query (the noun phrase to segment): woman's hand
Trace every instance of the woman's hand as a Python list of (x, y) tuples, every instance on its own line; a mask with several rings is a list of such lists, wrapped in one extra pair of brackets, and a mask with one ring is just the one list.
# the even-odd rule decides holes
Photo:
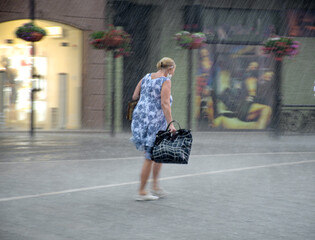
[(176, 129), (173, 124), (172, 122), (169, 127), (169, 131), (173, 134), (176, 133)]

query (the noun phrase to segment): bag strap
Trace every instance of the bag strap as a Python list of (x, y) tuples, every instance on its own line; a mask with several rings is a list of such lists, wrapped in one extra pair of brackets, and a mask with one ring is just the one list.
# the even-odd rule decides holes
[(181, 128), (181, 127), (179, 123), (180, 122), (175, 121), (177, 120), (172, 120), (168, 125), (166, 131), (168, 131), (170, 126), (173, 122), (177, 123), (179, 127), (180, 130)]

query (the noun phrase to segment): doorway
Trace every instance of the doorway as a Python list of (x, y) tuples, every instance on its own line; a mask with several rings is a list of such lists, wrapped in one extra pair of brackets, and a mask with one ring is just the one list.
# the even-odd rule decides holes
[[(31, 57), (34, 50), (32, 44), (16, 37), (15, 32), (17, 28), (30, 21), (27, 19), (0, 23), (0, 29), (1, 33), (0, 40), (0, 75), (2, 83), (0, 86), (2, 107), (0, 109), (3, 123), (1, 127), (6, 128), (26, 130), (29, 128), (31, 107), (31, 91), (34, 87), (42, 89), (35, 94), (34, 106), (35, 112), (35, 128), (42, 129), (56, 129), (60, 128), (75, 129), (81, 128), (81, 97), (82, 75), (82, 31), (71, 26), (55, 22), (40, 20), (35, 20), (35, 25), (45, 29), (47, 34), (41, 41), (35, 43), (35, 58)], [(36, 79), (32, 74), (32, 64), (34, 64), (36, 73)]]

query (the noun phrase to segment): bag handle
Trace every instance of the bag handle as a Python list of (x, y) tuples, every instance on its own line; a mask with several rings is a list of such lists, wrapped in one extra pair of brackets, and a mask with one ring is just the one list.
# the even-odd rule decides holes
[(178, 124), (180, 130), (181, 128), (181, 127), (179, 123), (180, 122), (175, 121), (177, 120), (172, 120), (168, 125), (166, 131), (170, 131), (169, 130), (170, 125), (174, 122)]

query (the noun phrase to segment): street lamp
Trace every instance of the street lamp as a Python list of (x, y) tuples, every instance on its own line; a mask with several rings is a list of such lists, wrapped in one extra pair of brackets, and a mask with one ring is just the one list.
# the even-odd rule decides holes
[[(32, 56), (32, 67), (31, 72), (32, 80), (31, 99), (31, 107), (30, 126), (30, 135), (33, 136), (34, 134), (34, 103), (35, 93), (39, 91), (41, 91), (40, 90), (39, 86), (33, 86), (34, 79), (39, 76), (35, 74), (34, 60), (35, 62), (35, 44), (36, 43), (32, 42), (32, 52), (31, 50)], [(30, 18), (32, 21), (32, 23), (35, 19), (35, 0), (30, 0)], [(39, 78), (38, 81), (39, 83)]]
[[(31, 98), (31, 108), (30, 125), (30, 135), (33, 136), (34, 134), (34, 128), (35, 116), (34, 107), (35, 93), (41, 91), (40, 84), (41, 86), (41, 76), (39, 75), (33, 74), (32, 77), (32, 81)], [(34, 70), (31, 71), (34, 72)]]

